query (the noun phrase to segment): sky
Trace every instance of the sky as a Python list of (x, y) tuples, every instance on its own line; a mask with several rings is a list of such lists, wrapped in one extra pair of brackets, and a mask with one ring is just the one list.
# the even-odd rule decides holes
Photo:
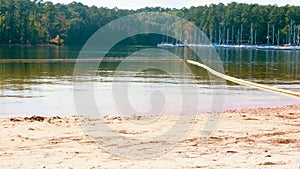
[(55, 3), (60, 3), (67, 4), (73, 2), (73, 1), (80, 2), (86, 5), (90, 6), (94, 5), (100, 7), (105, 7), (112, 8), (116, 7), (120, 9), (137, 9), (147, 7), (156, 7), (158, 6), (166, 8), (166, 7), (171, 8), (177, 8), (179, 9), (184, 7), (188, 8), (192, 6), (197, 6), (208, 5), (213, 3), (216, 4), (221, 3), (225, 4), (229, 3), (233, 1), (240, 3), (255, 3), (263, 5), (267, 5), (269, 4), (273, 5), (276, 4), (280, 6), (283, 6), (287, 4), (291, 5), (300, 6), (300, 0), (250, 0), (252, 1), (246, 0), (43, 0), (46, 1), (51, 1)]

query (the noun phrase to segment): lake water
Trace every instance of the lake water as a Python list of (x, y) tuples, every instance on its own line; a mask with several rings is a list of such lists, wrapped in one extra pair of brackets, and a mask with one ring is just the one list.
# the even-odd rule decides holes
[[(92, 77), (84, 71), (75, 76), (79, 84), (93, 83), (94, 97), (99, 112), (103, 115), (131, 115), (132, 112), (122, 112), (122, 106), (130, 105), (136, 113), (147, 114), (156, 114), (155, 105), (151, 97), (158, 93), (159, 98), (163, 95), (163, 100), (155, 99), (158, 104), (163, 101), (162, 110), (164, 114), (195, 113), (192, 104), (193, 100), (182, 106), (182, 94), (183, 88), (191, 98), (197, 97), (198, 108), (199, 113), (211, 111), (212, 101), (216, 94), (221, 93), (225, 90), (224, 110), (233, 109), (264, 107), (273, 107), (300, 103), (298, 98), (273, 93), (231, 83), (215, 85), (211, 85), (211, 80), (206, 71), (200, 68), (179, 62), (137, 63), (102, 62), (97, 70), (90, 70), (92, 62), (81, 62), (79, 67), (95, 72)], [(71, 60), (67, 62), (63, 60), (36, 62), (25, 62), (29, 59), (76, 59), (82, 47), (71, 47), (65, 46), (61, 47), (51, 46), (38, 47), (28, 46), (0, 46), (0, 116), (23, 116), (38, 115), (51, 116), (56, 115), (65, 116), (77, 114), (76, 103), (84, 102), (85, 98), (74, 100), (74, 78), (73, 74), (75, 63)], [(267, 51), (236, 49), (217, 49), (223, 64), (224, 70), (227, 75), (279, 88), (300, 92), (300, 51)], [(144, 51), (148, 47), (132, 46), (118, 46), (105, 55), (109, 58), (123, 59), (130, 54), (135, 57), (146, 58), (150, 57)], [(195, 57), (192, 52), (186, 51), (182, 48), (169, 48), (168, 51), (182, 58), (185, 54), (191, 58)], [(88, 99), (83, 107), (87, 113), (93, 111), (90, 107)], [(6, 62), (5, 59), (22, 59), (22, 62)], [(91, 89), (83, 87), (80, 91), (84, 93)], [(123, 105), (117, 105), (122, 99), (126, 100)], [(101, 53), (106, 51), (96, 51)], [(152, 56), (156, 58), (160, 56)]]

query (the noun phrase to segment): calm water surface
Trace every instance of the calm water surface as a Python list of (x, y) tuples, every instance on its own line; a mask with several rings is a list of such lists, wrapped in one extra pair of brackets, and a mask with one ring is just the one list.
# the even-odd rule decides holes
[[(211, 104), (213, 97), (212, 90), (217, 92), (223, 90), (223, 85), (211, 86), (209, 76), (205, 70), (192, 66), (187, 66), (182, 63), (128, 63), (121, 65), (127, 69), (119, 70), (121, 63), (101, 63), (98, 70), (91, 70), (95, 72), (95, 76), (91, 78), (84, 73), (80, 74), (78, 77), (83, 84), (90, 82), (94, 82), (95, 97), (99, 110), (102, 114), (115, 115), (119, 115), (119, 110), (115, 108), (113, 97), (121, 97), (124, 95), (129, 99), (130, 103), (136, 110), (142, 114), (147, 114), (151, 108), (150, 98), (153, 91), (161, 91), (166, 101), (164, 108), (164, 113), (169, 114), (180, 113), (181, 109), (184, 113), (191, 113), (189, 107), (181, 107), (181, 87), (189, 88), (189, 85), (197, 86), (197, 90), (188, 92), (198, 95), (199, 101), (199, 108), (198, 112), (205, 112), (210, 111)], [(70, 115), (76, 115), (76, 110), (74, 105), (73, 88), (73, 72), (75, 63), (63, 62), (28, 63), (6, 63), (2, 62), (0, 65), (0, 116), (27, 116), (36, 114), (48, 116), (55, 115), (65, 116)], [(223, 66), (226, 74), (254, 82), (260, 83), (279, 88), (300, 92), (300, 77), (299, 73), (300, 59), (300, 51), (264, 51), (237, 49), (217, 49), (223, 62)], [(294, 104), (300, 104), (300, 99), (259, 90), (227, 82), (226, 91), (225, 110), (234, 109), (260, 107), (271, 107)], [(80, 47), (59, 47), (49, 46), (42, 47), (0, 46), (0, 58), (3, 62), (4, 59), (76, 59), (81, 49)], [(121, 46), (111, 50), (106, 56), (110, 58), (123, 58), (136, 52), (142, 51), (135, 56), (145, 58), (142, 50), (146, 47), (130, 46)], [(185, 55), (192, 58), (195, 57), (192, 52), (184, 53), (183, 48), (171, 48), (167, 50), (181, 57)], [(128, 91), (119, 90), (115, 88), (117, 95), (111, 91), (114, 83), (118, 83), (126, 86)], [(88, 69), (91, 63), (79, 63)], [(151, 66), (157, 69), (142, 69)], [(87, 112), (91, 111), (87, 103), (86, 108)], [(83, 89), (82, 93), (89, 89)]]

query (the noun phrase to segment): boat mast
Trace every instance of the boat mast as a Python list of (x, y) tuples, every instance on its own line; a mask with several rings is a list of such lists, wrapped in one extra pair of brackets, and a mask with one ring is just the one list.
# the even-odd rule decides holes
[(273, 23), (273, 29), (272, 34), (273, 32), (272, 40), (273, 46), (275, 43), (275, 28)]
[(224, 25), (223, 29), (222, 38), (222, 42), (224, 45), (226, 37), (226, 35), (225, 37), (226, 31), (225, 33), (226, 29)]
[(241, 24), (241, 40), (240, 38), (241, 41), (241, 45), (243, 42), (243, 24)]
[(270, 26), (268, 22), (267, 35), (267, 44), (269, 44), (269, 26)]
[(237, 38), (238, 36), (237, 40), (237, 44), (240, 45), (240, 30), (238, 28), (238, 34)]
[(197, 36), (196, 32), (197, 30), (195, 25), (194, 39), (194, 44), (196, 44), (196, 38)]
[(234, 43), (234, 26), (232, 26), (232, 39), (231, 40), (233, 45)]
[(227, 27), (227, 44), (229, 44), (229, 29)]
[(257, 43), (256, 40), (257, 34), (257, 30), (255, 30), (254, 41), (255, 45)]
[(213, 38), (213, 34), (212, 36), (213, 30), (211, 32), (209, 29), (210, 41), (212, 44), (213, 42), (212, 43)]
[(250, 31), (251, 37), (250, 43), (252, 46), (253, 42), (253, 23), (251, 23), (251, 33)]
[(201, 33), (203, 32), (199, 31), (198, 36), (198, 42), (196, 43), (200, 44), (201, 42), (201, 38), (202, 34)]
[(217, 42), (217, 31), (215, 29), (214, 32), (215, 40), (214, 40), (216, 44)]
[(221, 34), (221, 26), (219, 24), (219, 39), (218, 40), (220, 45), (221, 43), (221, 37), (222, 39)]
[(294, 23), (293, 28), (293, 35), (294, 39), (293, 37), (293, 43), (296, 44), (296, 25)]
[(278, 30), (277, 43), (278, 47), (279, 46), (280, 40), (280, 32), (278, 28)]
[(292, 37), (292, 22), (293, 22), (291, 18), (291, 22), (289, 28), (289, 34), (288, 38), (289, 40), (289, 44), (293, 43), (292, 42), (291, 35)]
[(172, 32), (171, 37), (172, 35), (172, 44), (176, 44), (174, 42), (175, 40), (174, 35), (175, 37), (175, 32)]
[(180, 30), (180, 43), (182, 43), (182, 27)]
[(166, 39), (166, 43), (169, 43), (168, 38), (168, 28), (167, 30), (167, 34)]
[(300, 45), (300, 26), (298, 26), (298, 31), (297, 38), (298, 36), (297, 44)]

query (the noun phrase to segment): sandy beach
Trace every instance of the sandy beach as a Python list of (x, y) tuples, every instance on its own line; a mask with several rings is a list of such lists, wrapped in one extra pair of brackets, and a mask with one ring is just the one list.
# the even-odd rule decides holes
[[(209, 139), (198, 140), (209, 114), (201, 114), (191, 121), (191, 117), (176, 123), (177, 116), (148, 117), (144, 116), (126, 117), (106, 117), (102, 120), (84, 117), (41, 117), (37, 116), (29, 117), (1, 118), (0, 149), (0, 168), (231, 168), (278, 168), (299, 169), (300, 165), (300, 104), (277, 108), (268, 108), (248, 109), (228, 111), (222, 114), (222, 118), (217, 129)], [(186, 129), (177, 128), (176, 132), (171, 133), (163, 132), (175, 125), (189, 124), (193, 124), (191, 128)], [(90, 130), (105, 132), (98, 138), (89, 136), (86, 131)], [(167, 139), (181, 134), (185, 137), (178, 139)], [(153, 136), (162, 136), (160, 140), (150, 141)], [(149, 151), (153, 151), (150, 156), (142, 156)], [(154, 151), (166, 148), (160, 154)], [(126, 156), (126, 150), (130, 155)]]

